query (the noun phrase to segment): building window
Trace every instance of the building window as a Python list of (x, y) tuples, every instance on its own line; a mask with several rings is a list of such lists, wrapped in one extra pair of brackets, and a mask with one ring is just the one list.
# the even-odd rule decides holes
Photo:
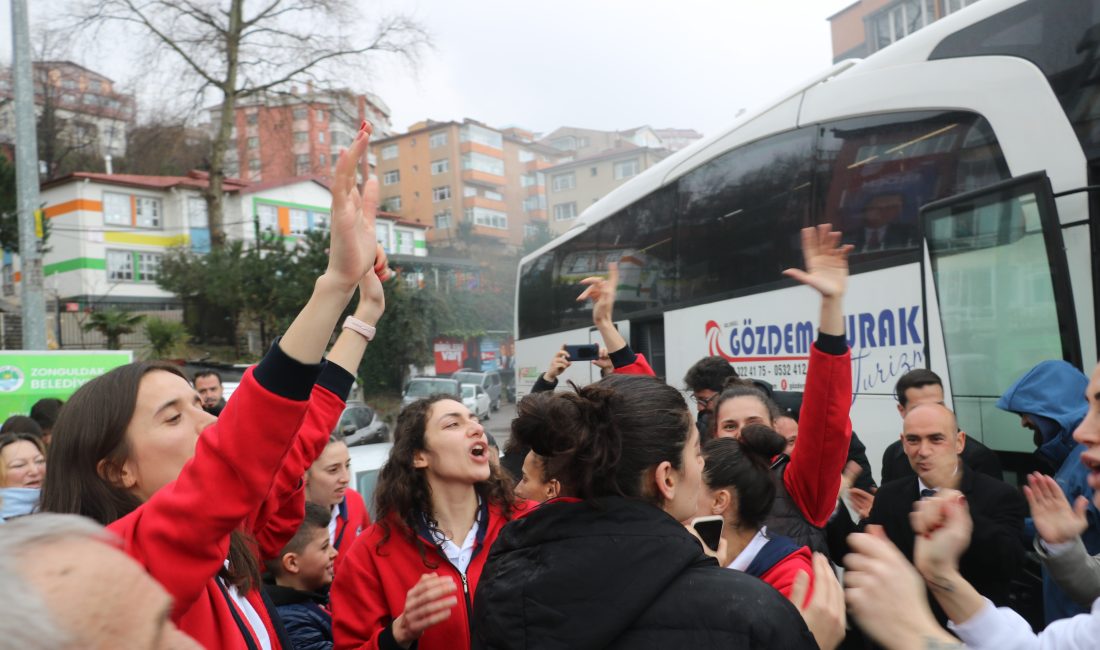
[(289, 227), (291, 235), (302, 235), (306, 233), (308, 229), (308, 212), (300, 209), (289, 209)]
[(872, 37), (871, 41), (872, 51), (882, 49), (929, 24), (935, 20), (933, 0), (904, 0), (874, 15), (870, 19)]
[(483, 195), (487, 199), (498, 201), (503, 201), (503, 195), (498, 192), (490, 190), (485, 190)]
[(594, 177), (598, 175), (598, 168), (596, 167), (591, 167), (590, 170), (590, 176)]
[(387, 253), (392, 253), (392, 245), (390, 241), (390, 227), (389, 223), (379, 222), (376, 225), (376, 235), (378, 243), (382, 246)]
[(14, 269), (12, 264), (4, 264), (2, 271), (2, 276), (3, 296), (14, 296), (15, 294)]
[(152, 253), (142, 252), (137, 254), (138, 262), (138, 280), (142, 282), (155, 282), (159, 274), (161, 263), (162, 255), (158, 253)]
[(259, 138), (254, 136), (255, 137), (247, 137), (247, 148), (251, 150), (252, 149), (257, 149), (259, 145)]
[(467, 221), (477, 225), (483, 226), (495, 229), (507, 230), (507, 215), (502, 212), (479, 207), (467, 208), (464, 213)]
[(295, 121), (308, 119), (308, 109), (305, 107), (298, 107), (293, 110), (293, 118)]
[(381, 151), (381, 155), (383, 160), (388, 160), (392, 159), (397, 158), (398, 154), (398, 144), (391, 144), (383, 147)]
[(524, 199), (523, 207), (526, 212), (537, 210), (545, 210), (546, 206), (546, 196), (541, 194), (539, 195), (531, 196)]
[(401, 210), (402, 202), (400, 196), (393, 196), (384, 200), (382, 204), (382, 210), (388, 212), (398, 212)]
[(436, 187), (432, 189), (433, 202), (438, 202), (450, 199), (451, 197), (451, 190), (450, 186), (442, 186), (440, 187)]
[(393, 170), (383, 173), (383, 185), (390, 185), (398, 183), (400, 180), (400, 175), (399, 170)]
[(476, 152), (470, 152), (462, 155), (462, 168), (465, 170), (471, 170), (493, 175), (498, 176), (504, 176), (504, 162), (502, 159)]
[(258, 227), (261, 232), (268, 231), (279, 231), (278, 216), (278, 212), (276, 206), (265, 204), (256, 205), (256, 214), (258, 222)]
[(465, 142), (474, 142), (495, 149), (503, 149), (503, 143), (502, 135), (497, 131), (473, 124), (465, 124), (460, 131), (460, 141)]
[(518, 158), (519, 162), (523, 163), (533, 161), (535, 158), (535, 154), (528, 150), (520, 149), (518, 153)]
[(944, 0), (944, 14), (947, 15), (956, 12), (978, 0)]
[(467, 185), (463, 187), (463, 197), (474, 197), (478, 196), (478, 192), (477, 188), (471, 185)]
[(188, 224), (190, 228), (208, 228), (208, 207), (206, 201), (201, 198), (192, 197), (188, 199)]
[(301, 176), (309, 174), (310, 170), (310, 158), (308, 154), (300, 154), (295, 157), (296, 167), (296, 175)]
[(540, 172), (536, 173), (532, 173), (521, 175), (521, 187), (540, 186), (545, 185), (545, 176)]
[(434, 148), (446, 146), (447, 142), (447, 132), (437, 132), (430, 135), (429, 140), (429, 147)]
[(254, 172), (260, 170), (261, 168), (260, 160), (255, 158), (248, 160), (249, 170)]
[(323, 154), (319, 154), (318, 161), (319, 167), (324, 168), (328, 162), (327, 155), (322, 153)]
[(431, 162), (431, 174), (436, 175), (448, 172), (449, 170), (449, 159), (441, 159)]
[(572, 219), (576, 217), (576, 202), (571, 202), (567, 203), (554, 205), (554, 215), (555, 221), (562, 221)]
[(104, 224), (124, 225), (128, 226), (132, 224), (131, 211), (131, 204), (129, 195), (103, 192), (103, 204)]
[(330, 223), (330, 214), (327, 212), (313, 212), (312, 215), (313, 219), (312, 228), (314, 230), (328, 230)]
[(447, 210), (436, 213), (434, 216), (435, 226), (438, 229), (449, 229), (452, 225), (452, 216), (450, 210)]
[[(293, 135), (293, 139), (295, 143), (303, 143), (308, 142), (308, 132), (302, 131), (296, 131)], [(252, 139), (250, 137), (250, 142)]]
[(254, 126), (258, 124), (258, 113), (251, 113), (246, 116), (246, 121), (247, 125)]
[(161, 203), (160, 199), (148, 197), (136, 197), (135, 205), (136, 209), (135, 224), (140, 227), (151, 228), (159, 228), (161, 225)]
[[(619, 180), (631, 177), (639, 173), (639, 159), (631, 159), (624, 161), (616, 162), (614, 168), (614, 176), (616, 180)], [(594, 167), (592, 171), (596, 171)]]
[(415, 252), (415, 237), (412, 231), (395, 228), (396, 252), (400, 254), (412, 256)]
[(315, 117), (316, 121), (322, 122), (326, 120), (326, 111), (322, 109), (317, 109), (315, 112)]
[(318, 143), (322, 143), (321, 144), (325, 143), (325, 132), (323, 131), (318, 131), (317, 136), (318, 134)]
[(555, 192), (568, 190), (575, 188), (576, 183), (575, 179), (575, 175), (572, 171), (567, 173), (552, 176), (552, 188)]
[(106, 261), (108, 280), (117, 282), (122, 281), (131, 281), (134, 279), (133, 260), (133, 254), (129, 251), (114, 251), (108, 250), (106, 253)]

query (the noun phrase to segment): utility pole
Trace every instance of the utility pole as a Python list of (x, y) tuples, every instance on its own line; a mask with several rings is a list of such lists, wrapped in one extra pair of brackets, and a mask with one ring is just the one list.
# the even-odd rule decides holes
[(29, 350), (46, 350), (45, 303), (41, 260), (39, 254), (35, 223), (35, 212), (39, 206), (39, 179), (31, 53), (28, 12), (26, 0), (12, 0), (14, 110), (16, 119), (16, 168), (19, 247), (21, 265), (22, 348)]

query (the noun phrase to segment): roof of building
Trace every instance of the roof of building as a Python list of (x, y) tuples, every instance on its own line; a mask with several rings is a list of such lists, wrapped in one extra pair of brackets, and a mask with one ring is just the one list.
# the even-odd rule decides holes
[(58, 66), (63, 65), (79, 69), (96, 76), (97, 77), (113, 83), (113, 80), (102, 74), (74, 62), (67, 60), (43, 60), (39, 61), (34, 61), (32, 65), (37, 66)]
[(315, 175), (307, 175), (263, 181), (256, 183), (249, 183), (241, 191), (242, 194), (251, 194), (298, 183), (309, 182), (315, 183), (327, 190), (331, 190), (331, 180), (327, 177)]
[[(206, 188), (209, 184), (209, 173), (200, 171), (192, 171), (186, 176), (161, 176), (122, 174), (112, 174), (89, 172), (75, 172), (66, 176), (42, 184), (42, 189), (46, 189), (59, 186), (77, 181), (88, 180), (106, 184), (153, 189), (169, 189), (175, 187), (186, 187), (196, 189)], [(224, 192), (234, 192), (239, 191), (248, 186), (247, 181), (234, 178), (225, 178), (223, 184)]]

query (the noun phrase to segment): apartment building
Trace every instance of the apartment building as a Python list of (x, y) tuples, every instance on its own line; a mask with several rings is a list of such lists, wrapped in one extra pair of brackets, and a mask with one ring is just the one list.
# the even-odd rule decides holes
[(482, 237), (512, 247), (520, 247), (538, 221), (545, 223), (545, 183), (538, 173), (554, 161), (556, 152), (534, 141), (534, 135), (519, 128), (497, 129), (467, 118), (461, 122), (439, 122), (427, 120), (412, 125), (407, 133), (374, 140), (372, 146), (376, 157), (382, 207), (408, 221), (433, 226), (428, 236), (431, 242), (447, 242), (467, 236)]
[[(112, 80), (100, 74), (69, 61), (39, 61), (32, 63), (32, 80), (36, 114), (40, 117), (47, 108), (54, 111), (62, 137), (72, 147), (89, 147), (101, 157), (125, 157), (128, 130), (133, 127), (135, 118), (135, 101), (132, 95), (118, 92)], [(0, 143), (13, 144), (15, 132), (14, 97), (11, 68), (0, 69)]]
[(668, 148), (654, 129), (647, 125), (621, 131), (605, 131), (572, 127), (561, 127), (540, 139), (540, 143), (553, 147), (566, 155), (577, 159), (591, 157), (607, 151), (630, 145), (637, 147), (660, 148)]
[[(357, 94), (347, 90), (317, 91), (310, 88), (305, 93), (265, 94), (237, 102), (231, 143), (225, 159), (226, 176), (239, 177), (256, 183), (314, 176), (331, 177), (339, 153), (350, 145), (364, 119), (373, 123), (375, 138), (389, 136), (391, 129), (389, 118), (390, 110), (380, 98), (372, 94)], [(219, 127), (221, 111), (219, 106), (208, 109), (212, 134)]]
[(835, 63), (845, 59), (865, 57), (943, 17), (978, 1), (974, 0), (859, 0), (829, 17), (832, 39), (833, 59)]
[(621, 141), (617, 147), (588, 156), (575, 158), (544, 170), (548, 185), (548, 210), (550, 231), (554, 234), (559, 234), (569, 229), (584, 209), (630, 179), (658, 162), (669, 154), (668, 149), (639, 146)]
[[(43, 258), (43, 273), (47, 294), (64, 302), (99, 305), (114, 304), (137, 310), (156, 310), (179, 307), (179, 298), (157, 286), (156, 282), (163, 256), (169, 249), (184, 246), (199, 254), (211, 250), (207, 208), (201, 193), (208, 185), (208, 174), (193, 171), (189, 176), (154, 176), (78, 173), (44, 184), (41, 191), (45, 217), (50, 223), (49, 251)], [(318, 177), (256, 184), (226, 179), (224, 224), (228, 239), (254, 242), (261, 233), (273, 233), (291, 241), (314, 229), (328, 229), (332, 196), (326, 179)], [(394, 215), (381, 214), (377, 221), (377, 238), (394, 261), (426, 257), (426, 226), (407, 222)], [(2, 260), (0, 297), (18, 301), (21, 277), (18, 256), (6, 252)]]

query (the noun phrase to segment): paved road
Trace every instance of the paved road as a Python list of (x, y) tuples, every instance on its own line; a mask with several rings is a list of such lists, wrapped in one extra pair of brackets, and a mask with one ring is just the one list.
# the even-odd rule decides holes
[(489, 421), (485, 423), (485, 430), (494, 437), (501, 449), (509, 441), (511, 423), (516, 413), (515, 404), (502, 401), (497, 412), (492, 413)]

